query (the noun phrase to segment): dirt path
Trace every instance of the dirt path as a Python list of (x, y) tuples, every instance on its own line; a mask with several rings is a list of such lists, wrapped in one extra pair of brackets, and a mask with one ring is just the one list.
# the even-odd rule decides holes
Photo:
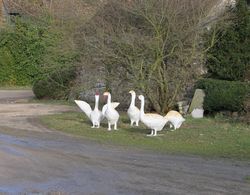
[[(5, 90), (3, 97), (0, 90), (0, 186), (0, 193), (15, 194), (45, 194), (49, 193), (56, 194), (98, 194), (102, 195), (119, 194), (193, 194), (250, 194), (250, 183), (245, 180), (250, 174), (250, 162), (240, 162), (225, 160), (210, 160), (197, 157), (193, 157), (155, 154), (149, 152), (133, 150), (133, 151), (100, 144), (52, 131), (38, 125), (35, 121), (35, 117), (39, 115), (67, 111), (70, 107), (65, 106), (38, 104), (29, 104), (19, 103), (18, 91), (13, 98), (13, 92), (10, 102)], [(30, 92), (26, 91), (27, 96), (22, 95), (21, 99), (29, 98)]]

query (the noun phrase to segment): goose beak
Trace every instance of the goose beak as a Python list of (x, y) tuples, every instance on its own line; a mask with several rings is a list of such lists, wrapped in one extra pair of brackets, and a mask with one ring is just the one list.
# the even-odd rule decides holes
[(109, 94), (109, 92), (105, 92), (104, 91), (103, 96), (108, 96)]
[(138, 98), (140, 100), (144, 97), (141, 95), (139, 95)]

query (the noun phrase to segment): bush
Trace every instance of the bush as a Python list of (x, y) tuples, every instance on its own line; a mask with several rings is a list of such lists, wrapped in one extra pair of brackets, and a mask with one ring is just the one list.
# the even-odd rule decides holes
[(69, 93), (70, 93), (70, 89), (72, 82), (75, 78), (76, 74), (75, 75), (76, 72), (74, 67), (67, 67), (69, 68), (59, 69), (54, 71), (35, 81), (33, 85), (33, 91), (35, 95), (38, 99), (46, 98), (59, 99), (68, 99)]
[(241, 82), (237, 81), (230, 81), (211, 79), (203, 79), (199, 81), (198, 80), (197, 87), (198, 88), (204, 89), (206, 95), (205, 97), (204, 104), (204, 108), (205, 110), (210, 112), (226, 110), (231, 111), (242, 111), (244, 108), (243, 103), (245, 99), (249, 96), (250, 92), (250, 84), (248, 83)]

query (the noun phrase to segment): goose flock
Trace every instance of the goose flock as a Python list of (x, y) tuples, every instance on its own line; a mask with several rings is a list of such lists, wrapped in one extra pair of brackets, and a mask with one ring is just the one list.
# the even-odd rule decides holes
[[(139, 95), (138, 98), (141, 103), (140, 109), (135, 105), (136, 95), (135, 91), (132, 90), (128, 92), (131, 94), (131, 102), (129, 107), (127, 111), (128, 116), (130, 120), (130, 124), (132, 127), (135, 123), (135, 126), (139, 126), (139, 121), (141, 121), (145, 126), (151, 130), (151, 133), (146, 136), (157, 136), (157, 132), (162, 130), (167, 123), (170, 122), (170, 128), (174, 127), (173, 131), (179, 128), (185, 120), (179, 112), (172, 110), (168, 112), (165, 116), (155, 113), (145, 113), (144, 111), (145, 99), (143, 95)], [(106, 118), (108, 122), (108, 131), (111, 131), (113, 125), (113, 129), (117, 131), (117, 125), (119, 118), (119, 114), (116, 108), (119, 104), (118, 102), (111, 102), (111, 94), (108, 92), (104, 92), (103, 96), (107, 97), (107, 103), (103, 107), (101, 112), (98, 107), (99, 103), (99, 99), (100, 95), (97, 93), (95, 96), (95, 106), (93, 110), (92, 110), (90, 105), (86, 102), (81, 100), (75, 100), (75, 102), (78, 106), (86, 115), (90, 119), (92, 123), (92, 128), (99, 128), (102, 120)]]

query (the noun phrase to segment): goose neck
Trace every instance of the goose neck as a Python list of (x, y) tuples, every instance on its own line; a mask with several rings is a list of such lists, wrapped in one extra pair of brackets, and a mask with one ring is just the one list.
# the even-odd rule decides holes
[(135, 106), (135, 99), (136, 97), (133, 93), (131, 96), (131, 101), (130, 106)]
[(95, 98), (95, 108), (93, 109), (98, 110), (99, 98), (100, 97), (96, 95)]
[(109, 93), (107, 100), (107, 104), (109, 108), (111, 105), (111, 95)]
[(141, 99), (141, 103), (140, 114), (142, 117), (145, 113), (144, 112), (144, 103), (145, 105), (144, 99)]

